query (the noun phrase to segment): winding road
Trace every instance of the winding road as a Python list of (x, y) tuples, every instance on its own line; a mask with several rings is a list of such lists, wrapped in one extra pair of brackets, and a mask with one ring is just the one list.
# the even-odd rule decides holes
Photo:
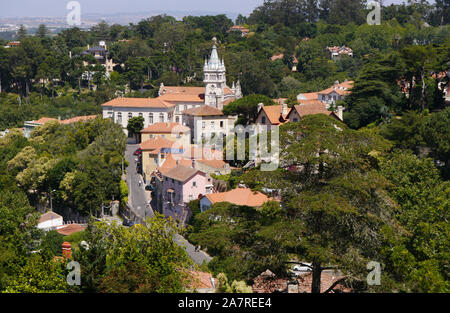
[[(155, 216), (154, 212), (151, 207), (147, 205), (151, 199), (148, 198), (145, 189), (142, 176), (136, 172), (136, 157), (133, 153), (138, 149), (139, 145), (133, 144), (135, 145), (127, 145), (125, 153), (126, 160), (128, 161), (129, 165), (126, 170), (126, 177), (129, 190), (129, 203), (134, 214), (142, 218), (150, 217), (150, 218)], [(196, 251), (195, 247), (181, 235), (177, 234), (174, 238), (174, 242), (180, 246), (184, 247), (189, 256), (195, 263), (199, 265), (210, 262), (212, 258), (203, 251)], [(141, 181), (143, 185), (139, 186), (139, 181)]]

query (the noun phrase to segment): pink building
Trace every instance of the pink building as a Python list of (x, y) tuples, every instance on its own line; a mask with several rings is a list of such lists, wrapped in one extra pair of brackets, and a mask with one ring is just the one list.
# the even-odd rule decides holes
[(178, 165), (170, 169), (162, 171), (162, 186), (163, 208), (163, 214), (167, 217), (171, 216), (183, 223), (187, 221), (191, 213), (187, 205), (190, 201), (198, 199), (206, 194), (212, 193), (213, 189), (213, 182), (211, 177), (203, 172), (195, 168), (195, 161), (193, 161), (192, 166)]

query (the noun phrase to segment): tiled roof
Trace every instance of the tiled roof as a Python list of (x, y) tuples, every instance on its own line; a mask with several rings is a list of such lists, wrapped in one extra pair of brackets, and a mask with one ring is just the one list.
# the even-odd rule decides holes
[(298, 103), (301, 105), (311, 104), (316, 105), (321, 105), (324, 103), (321, 101), (316, 99), (314, 99), (309, 100), (298, 100)]
[(212, 275), (212, 274), (204, 272), (195, 271), (191, 271), (191, 280), (189, 286), (189, 288), (196, 289), (211, 289), (216, 287), (212, 285), (212, 279), (215, 281)]
[(347, 81), (342, 83), (336, 84), (333, 86), (324, 90), (320, 91), (319, 94), (328, 94), (334, 92), (338, 93), (340, 95), (346, 95), (351, 93), (350, 89), (353, 88), (353, 81)]
[(160, 98), (117, 98), (110, 101), (101, 105), (102, 107), (106, 107), (110, 106), (115, 107), (130, 107), (141, 108), (139, 107), (146, 108), (169, 108), (174, 106), (174, 104), (164, 101)]
[(221, 193), (216, 193), (205, 195), (211, 202), (212, 204), (220, 202), (228, 202), (234, 204), (243, 206), (258, 207), (262, 206), (266, 202), (272, 200), (272, 199), (265, 195), (259, 192), (255, 192), (248, 188), (237, 188), (235, 189)]
[(170, 86), (162, 86), (160, 95), (159, 99), (169, 102), (199, 102), (203, 103), (205, 95), (205, 87), (192, 87)]
[(67, 236), (72, 234), (78, 232), (85, 230), (86, 227), (82, 226), (78, 224), (69, 224), (65, 226), (58, 229), (57, 230), (58, 233), (64, 236)]
[(148, 151), (157, 152), (163, 148), (170, 148), (174, 147), (175, 142), (161, 137), (157, 137), (159, 138), (153, 138), (146, 141), (140, 144), (140, 148), (144, 151)]
[[(177, 166), (177, 162), (178, 160), (178, 165), (182, 165), (188, 167), (192, 166), (192, 161), (195, 156), (194, 154), (190, 155), (186, 153), (175, 157), (171, 154), (168, 154), (166, 158), (159, 168), (158, 168), (161, 172), (166, 171), (173, 168)], [(223, 169), (227, 163), (220, 159), (212, 159), (208, 158), (204, 155), (199, 159), (195, 159), (195, 162), (200, 163), (215, 169)]]
[(64, 120), (59, 120), (54, 118), (44, 117), (43, 117), (38, 120), (31, 121), (32, 123), (42, 125), (50, 121), (56, 121), (60, 123), (61, 124), (65, 125), (81, 121), (86, 121), (92, 119), (94, 119), (98, 116), (96, 115), (92, 115), (88, 116), (79, 116)]
[(58, 219), (63, 217), (54, 212), (50, 211), (51, 212), (47, 212), (43, 214), (42, 214), (38, 222), (38, 223), (42, 223), (53, 219)]
[(305, 115), (321, 114), (332, 115), (333, 113), (332, 111), (328, 111), (326, 107), (326, 104), (322, 103), (314, 104), (316, 103), (310, 103), (312, 104), (296, 105), (292, 108), (290, 114), (289, 112), (288, 117), (294, 110), (298, 113), (300, 117), (307, 116)]
[(276, 125), (283, 124), (285, 121), (287, 114), (283, 116), (282, 117), (282, 112), (283, 106), (281, 105), (272, 105), (270, 106), (263, 106), (262, 109), (265, 113), (269, 120), (272, 125)]
[(91, 115), (87, 116), (79, 116), (64, 120), (61, 120), (60, 123), (63, 124), (69, 124), (78, 122), (83, 121), (92, 120), (90, 119), (94, 119), (98, 116), (96, 115)]
[(172, 133), (176, 134), (181, 133), (185, 133), (190, 131), (191, 130), (187, 127), (175, 122), (160, 122), (149, 126), (140, 132), (143, 133), (166, 133), (170, 134)]
[(194, 116), (223, 116), (223, 115), (222, 111), (218, 109), (208, 105), (203, 105), (199, 107), (193, 108), (183, 111), (183, 114)]
[[(269, 270), (267, 270), (254, 279), (254, 283), (252, 288), (255, 293), (266, 293), (283, 292), (287, 291), (287, 282), (291, 279), (285, 278), (278, 278)], [(297, 277), (298, 287), (298, 293), (311, 293), (312, 279), (312, 272), (306, 272)], [(323, 293), (329, 288), (337, 281), (345, 277), (343, 276), (337, 275), (331, 272), (323, 271), (321, 275), (321, 292)], [(341, 292), (351, 292), (352, 290), (348, 288), (341, 284), (337, 284), (333, 290), (337, 290)]]
[(299, 95), (299, 96), (305, 100), (318, 100), (318, 94), (320, 93), (316, 92), (312, 92), (310, 93), (303, 93)]
[(30, 121), (35, 124), (43, 125), (48, 122), (51, 121), (58, 121), (58, 119), (46, 117), (43, 117), (38, 120)]
[(192, 177), (197, 174), (200, 174), (205, 175), (205, 174), (197, 169), (190, 167), (179, 165), (178, 165), (173, 168), (167, 171), (163, 172), (163, 176), (174, 179), (181, 182), (185, 182), (186, 181)]

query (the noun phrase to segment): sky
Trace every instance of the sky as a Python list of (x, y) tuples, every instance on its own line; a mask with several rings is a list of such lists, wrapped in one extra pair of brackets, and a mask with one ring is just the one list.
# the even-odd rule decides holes
[[(226, 13), (240, 13), (247, 15), (253, 11), (253, 9), (262, 4), (265, 0), (77, 0), (81, 5), (81, 9), (82, 13), (98, 13), (102, 14), (127, 13), (133, 13), (157, 10), (158, 11), (196, 11)], [(0, 17), (50, 17), (65, 16), (67, 13), (66, 6), (69, 0), (0, 0)], [(385, 5), (393, 2), (399, 4), (407, 0), (384, 0)]]

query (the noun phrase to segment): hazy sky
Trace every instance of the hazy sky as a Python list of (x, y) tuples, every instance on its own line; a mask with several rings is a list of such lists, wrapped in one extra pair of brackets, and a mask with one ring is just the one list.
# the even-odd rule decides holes
[[(177, 11), (201, 11), (227, 13), (225, 12), (242, 13), (247, 15), (256, 7), (264, 2), (264, 0), (77, 0), (81, 5), (82, 13), (99, 13), (101, 14), (142, 12), (155, 10), (162, 11), (166, 10)], [(65, 16), (67, 11), (66, 6), (69, 0), (0, 0), (0, 17), (24, 17), (57, 16)], [(385, 4), (393, 3), (401, 3), (405, 1), (401, 0), (385, 0)]]

